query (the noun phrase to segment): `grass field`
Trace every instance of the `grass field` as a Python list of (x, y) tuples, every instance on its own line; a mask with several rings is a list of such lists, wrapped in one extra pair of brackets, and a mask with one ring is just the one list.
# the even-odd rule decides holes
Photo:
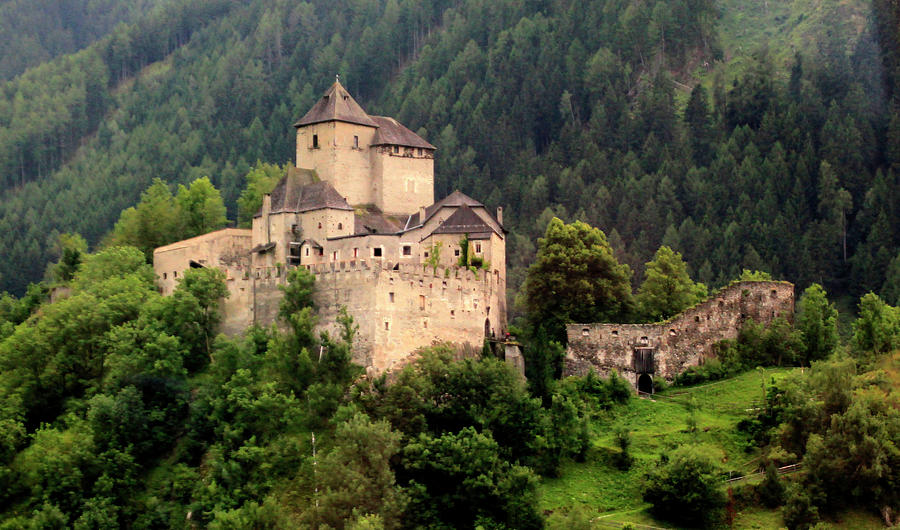
[[(592, 447), (585, 462), (565, 464), (559, 478), (544, 480), (541, 485), (541, 507), (545, 512), (566, 511), (580, 505), (597, 517), (597, 524), (629, 522), (653, 526), (662, 526), (645, 512), (646, 507), (641, 498), (641, 481), (644, 474), (655, 465), (662, 453), (688, 443), (705, 443), (720, 450), (723, 466), (737, 476), (756, 470), (756, 450), (748, 452), (745, 438), (736, 428), (737, 423), (747, 416), (747, 410), (758, 406), (762, 399), (762, 383), (784, 378), (792, 369), (768, 369), (762, 372), (751, 371), (729, 380), (687, 388), (673, 388), (656, 395), (653, 399), (632, 399), (629, 403), (595, 419), (592, 425)], [(617, 452), (613, 432), (624, 427), (631, 432), (632, 445), (630, 451), (635, 463), (628, 471), (620, 471), (611, 464), (611, 456)], [(691, 433), (688, 428), (692, 405), (697, 428)], [(752, 521), (760, 521), (764, 514), (753, 514)], [(751, 522), (748, 528), (762, 523)]]
[[(671, 388), (648, 399), (634, 399), (595, 419), (592, 424), (592, 445), (585, 463), (568, 462), (563, 466), (560, 477), (543, 480), (540, 486), (540, 507), (546, 513), (567, 513), (578, 507), (588, 513), (595, 528), (617, 528), (628, 523), (639, 529), (670, 528), (667, 524), (652, 517), (641, 497), (641, 481), (645, 473), (655, 466), (661, 454), (688, 443), (704, 443), (720, 451), (723, 467), (737, 477), (755, 471), (758, 465), (758, 450), (748, 446), (745, 436), (737, 430), (737, 424), (762, 403), (763, 385), (779, 380), (800, 369), (772, 368), (748, 372), (731, 379), (687, 388)], [(754, 507), (736, 514), (733, 528), (752, 529), (767, 529), (784, 527), (780, 509), (770, 510)], [(822, 522), (831, 528), (874, 529), (883, 527), (879, 518), (867, 512), (849, 510), (833, 520)], [(619, 451), (614, 442), (614, 431), (624, 427), (631, 431), (633, 466), (627, 471), (620, 471), (612, 463), (612, 456)], [(900, 352), (884, 358), (879, 365), (895, 382), (900, 383)], [(688, 428), (692, 408), (697, 430), (690, 432)]]

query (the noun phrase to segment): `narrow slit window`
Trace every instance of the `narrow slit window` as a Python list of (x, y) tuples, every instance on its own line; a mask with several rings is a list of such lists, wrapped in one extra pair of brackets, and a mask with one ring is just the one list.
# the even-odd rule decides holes
[(318, 136), (319, 135), (315, 134), (312, 137), (312, 146), (314, 149), (319, 147)]

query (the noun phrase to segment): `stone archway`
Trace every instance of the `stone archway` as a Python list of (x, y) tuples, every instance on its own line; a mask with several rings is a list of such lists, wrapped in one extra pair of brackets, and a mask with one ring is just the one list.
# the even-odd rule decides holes
[(648, 373), (644, 373), (639, 375), (637, 383), (637, 388), (639, 393), (648, 394), (653, 394), (653, 385), (652, 378)]

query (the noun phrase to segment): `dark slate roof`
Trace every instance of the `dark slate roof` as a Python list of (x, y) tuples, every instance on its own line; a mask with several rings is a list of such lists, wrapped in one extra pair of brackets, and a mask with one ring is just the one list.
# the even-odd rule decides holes
[(296, 172), (291, 172), (280, 181), (271, 192), (271, 213), (280, 213), (284, 212), (297, 213), (326, 208), (345, 210), (352, 210), (346, 200), (335, 190), (331, 184), (325, 181), (309, 182)]
[(411, 214), (407, 227), (414, 227), (422, 224), (434, 215), (434, 214), (443, 207), (458, 207), (462, 206), (477, 207), (483, 207), (483, 204), (457, 190), (452, 193), (441, 200), (425, 208), (425, 220), (419, 219), (419, 213)]
[(263, 253), (274, 248), (276, 244), (273, 241), (268, 243), (262, 244), (256, 246), (251, 249), (250, 253)]
[(301, 247), (303, 245), (308, 245), (314, 248), (320, 248), (318, 249), (324, 248), (318, 242), (312, 239), (306, 239), (301, 243)]
[[(431, 233), (436, 234), (476, 234), (483, 235), (494, 231), (495, 230), (467, 205), (462, 205), (452, 214), (436, 229)], [(476, 237), (480, 239), (484, 237)]]
[(299, 127), (316, 123), (332, 121), (340, 121), (358, 124), (366, 126), (377, 127), (375, 123), (339, 82), (335, 82), (322, 97), (294, 126)]
[(370, 207), (365, 210), (355, 212), (355, 220), (354, 235), (381, 234), (394, 234), (403, 231), (403, 223), (394, 217), (383, 214), (378, 208)]
[(434, 146), (423, 139), (418, 135), (391, 117), (371, 116), (378, 128), (371, 145), (399, 145), (409, 147), (422, 148), (434, 150)]

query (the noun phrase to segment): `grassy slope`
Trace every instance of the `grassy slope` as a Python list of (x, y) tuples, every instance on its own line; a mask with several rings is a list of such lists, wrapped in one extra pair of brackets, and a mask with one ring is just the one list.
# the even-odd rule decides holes
[[(592, 447), (584, 464), (571, 462), (564, 465), (559, 478), (543, 480), (540, 487), (542, 509), (549, 512), (583, 506), (589, 510), (597, 528), (625, 522), (664, 528), (665, 523), (655, 520), (648, 514), (640, 493), (642, 476), (655, 465), (660, 454), (686, 443), (697, 442), (711, 445), (722, 451), (723, 467), (738, 476), (753, 471), (756, 467), (757, 451), (746, 452), (746, 438), (736, 430), (737, 423), (746, 416), (746, 411), (761, 402), (763, 379), (766, 383), (786, 377), (793, 369), (767, 369), (764, 374), (753, 371), (728, 380), (685, 389), (673, 388), (659, 394), (653, 399), (634, 399), (605, 416), (596, 418), (592, 426)], [(636, 461), (630, 470), (623, 472), (612, 466), (609, 457), (616, 452), (613, 436), (616, 428), (627, 427), (632, 433), (631, 454)], [(780, 510), (753, 509), (737, 514), (735, 528), (776, 528), (782, 526)], [(880, 528), (879, 520), (866, 513), (849, 512), (833, 523), (837, 528)], [(689, 403), (692, 396), (694, 401), (697, 430), (695, 434), (688, 433)], [(900, 355), (892, 366), (900, 367)]]
[(821, 42), (826, 38), (823, 33), (840, 35), (847, 47), (845, 51), (852, 51), (858, 37), (863, 31), (871, 12), (871, 4), (863, 0), (717, 0), (722, 15), (718, 24), (721, 43), (724, 49), (726, 79), (731, 80), (743, 72), (749, 55), (764, 46), (768, 46), (769, 53), (783, 76), (787, 76), (789, 69), (783, 67), (792, 63), (795, 52), (799, 51), (807, 58), (817, 55)]

